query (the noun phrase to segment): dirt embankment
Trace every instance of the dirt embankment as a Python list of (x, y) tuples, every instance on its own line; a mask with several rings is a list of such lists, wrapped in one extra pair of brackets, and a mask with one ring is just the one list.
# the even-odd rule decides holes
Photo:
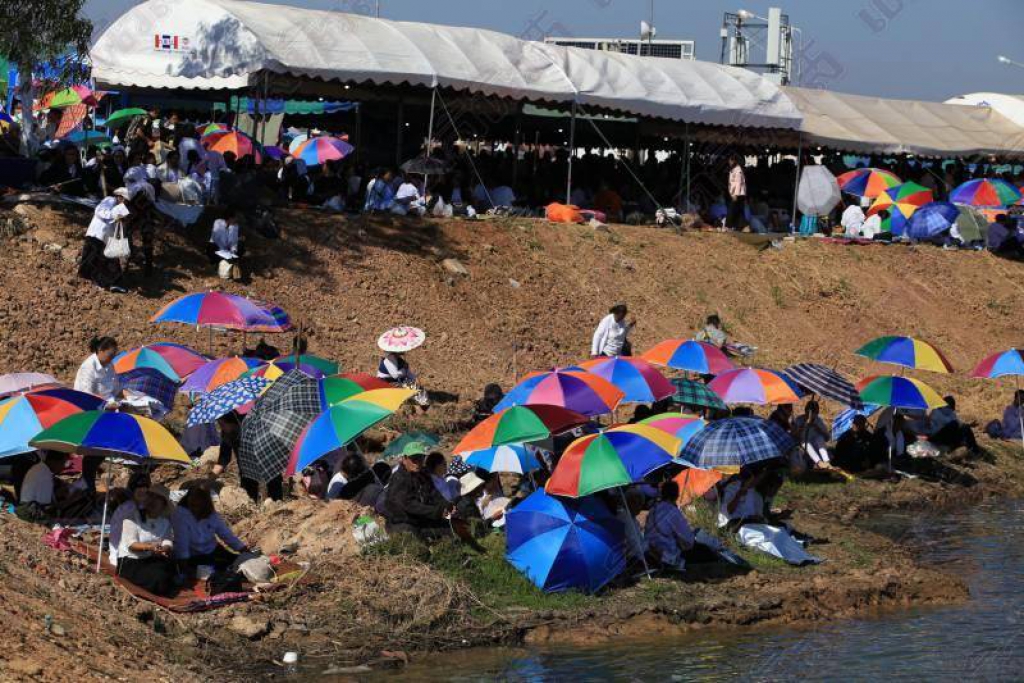
[[(453, 439), (484, 384), (497, 381), (507, 389), (516, 373), (575, 362), (587, 354), (592, 328), (613, 302), (626, 301), (640, 320), (634, 343), (639, 350), (671, 336), (689, 336), (708, 312), (719, 312), (737, 339), (759, 346), (758, 363), (772, 368), (799, 361), (829, 362), (853, 377), (884, 369), (852, 356), (852, 349), (878, 334), (905, 333), (929, 339), (946, 352), (960, 372), (955, 376), (920, 375), (939, 390), (958, 394), (962, 415), (981, 421), (998, 415), (1010, 387), (967, 379), (965, 371), (988, 352), (1017, 345), (1022, 266), (977, 253), (950, 253), (930, 248), (847, 248), (806, 241), (760, 251), (724, 234), (675, 235), (649, 228), (616, 227), (610, 233), (524, 220), (431, 224), (397, 221), (351, 221), (301, 209), (282, 212), (283, 241), (251, 240), (252, 281), (223, 286), (202, 257), (203, 227), (165, 237), (157, 252), (161, 274), (122, 296), (102, 292), (75, 278), (73, 261), (88, 216), (24, 208), (25, 235), (0, 238), (0, 373), (28, 369), (48, 371), (70, 381), (93, 334), (116, 334), (124, 348), (165, 338), (207, 349), (207, 335), (182, 326), (153, 327), (147, 320), (162, 304), (185, 292), (217, 287), (275, 301), (290, 311), (310, 335), (311, 352), (340, 360), (347, 370), (372, 370), (377, 360), (374, 341), (382, 328), (406, 322), (426, 329), (430, 341), (409, 359), (437, 400), (426, 416), (402, 416), (391, 425), (441, 429)], [(486, 575), (501, 563), (464, 557), (447, 564), (415, 555), (359, 556), (350, 532), (354, 509), (296, 501), (263, 509), (241, 506), (230, 513), (240, 530), (271, 552), (292, 542), (314, 568), (303, 586), (260, 602), (178, 619), (139, 605), (62, 555), (38, 545), (40, 530), (0, 516), (0, 625), (10, 646), (0, 653), (0, 678), (85, 679), (110, 677), (191, 680), (218, 669), (228, 679), (245, 675), (224, 662), (251, 661), (265, 667), (289, 648), (339, 661), (401, 661), (380, 651), (431, 649), (495, 642), (552, 641), (574, 634), (617, 636), (713, 625), (739, 625), (834, 618), (867, 608), (962, 599), (966, 590), (960, 580), (917, 566), (904, 550), (849, 523), (876, 507), (931, 506), (1019, 492), (1024, 473), (1015, 457), (999, 450), (995, 462), (956, 467), (979, 481), (971, 487), (920, 482), (801, 485), (785, 489), (798, 528), (831, 541), (812, 550), (828, 561), (802, 570), (768, 565), (749, 575), (646, 581), (591, 600), (497, 600), (469, 578)], [(239, 337), (217, 336), (212, 351), (222, 354), (240, 349)], [(456, 258), (468, 274), (442, 264)]]

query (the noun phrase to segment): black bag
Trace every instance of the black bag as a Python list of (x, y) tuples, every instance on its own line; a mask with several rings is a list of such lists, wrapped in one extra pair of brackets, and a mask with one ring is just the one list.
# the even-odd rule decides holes
[(214, 573), (210, 578), (208, 582), (208, 591), (211, 596), (218, 595), (224, 593), (235, 593), (244, 591), (244, 576), (237, 572), (226, 570)]

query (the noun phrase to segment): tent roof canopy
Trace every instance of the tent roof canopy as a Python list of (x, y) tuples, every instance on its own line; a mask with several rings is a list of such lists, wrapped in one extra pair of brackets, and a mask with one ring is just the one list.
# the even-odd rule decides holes
[(93, 75), (101, 83), (121, 87), (237, 90), (257, 83), (261, 73), (290, 77), (297, 83), (316, 81), (436, 87), (537, 103), (571, 103), (631, 115), (702, 124), (796, 130), (802, 117), (778, 86), (750, 71), (711, 63), (635, 56), (545, 44), (487, 30), (385, 20), (360, 15), (235, 0), (149, 0), (127, 11), (102, 34), (92, 49)]
[(1024, 129), (992, 109), (985, 107), (968, 107), (921, 101), (878, 98), (785, 86), (784, 91), (800, 111), (804, 119), (802, 130), (806, 139), (814, 143), (850, 152), (898, 154), (902, 153), (938, 157), (987, 155), (1024, 156)]

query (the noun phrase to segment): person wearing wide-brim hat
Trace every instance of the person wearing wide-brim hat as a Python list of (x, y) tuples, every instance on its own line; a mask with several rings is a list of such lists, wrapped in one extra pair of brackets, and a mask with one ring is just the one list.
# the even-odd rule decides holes
[(427, 407), (429, 400), (426, 391), (419, 386), (416, 375), (412, 371), (404, 356), (405, 352), (419, 347), (425, 339), (425, 334), (419, 329), (407, 326), (402, 326), (386, 331), (378, 340), (378, 346), (385, 354), (378, 364), (377, 377), (393, 385), (416, 390), (417, 394), (414, 399), (421, 407)]
[(423, 465), (429, 450), (424, 443), (413, 442), (406, 445), (402, 452), (399, 464), (389, 481), (384, 504), (384, 515), (386, 522), (386, 529), (389, 534), (410, 533), (423, 538), (438, 538), (450, 530), (446, 517), (452, 507), (436, 488)]

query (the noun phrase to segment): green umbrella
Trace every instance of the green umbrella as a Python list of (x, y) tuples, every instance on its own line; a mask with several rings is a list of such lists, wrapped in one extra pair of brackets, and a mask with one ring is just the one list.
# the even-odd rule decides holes
[(119, 110), (112, 113), (106, 120), (103, 125), (109, 128), (115, 128), (123, 125), (135, 117), (140, 116), (144, 116), (148, 113), (142, 108), (133, 107)]
[(706, 385), (692, 380), (684, 379), (672, 379), (672, 383), (676, 389), (676, 393), (671, 397), (673, 402), (686, 405), (697, 406), (720, 410), (728, 409), (726, 405), (719, 396)]
[(414, 443), (420, 443), (430, 448), (437, 446), (440, 442), (440, 438), (436, 435), (431, 433), (420, 431), (413, 431), (404, 433), (390, 443), (383, 452), (383, 457), (387, 458), (391, 458), (401, 454), (407, 445)]
[(955, 222), (957, 229), (965, 243), (981, 241), (985, 241), (987, 238), (989, 224), (984, 215), (979, 211), (972, 207), (963, 206), (959, 207), (960, 213)]
[[(309, 354), (305, 354), (298, 357), (298, 364), (310, 366), (315, 368), (327, 375), (334, 375), (340, 372), (340, 365), (333, 361), (317, 356)], [(295, 356), (291, 354), (282, 356), (274, 360), (295, 363)]]

